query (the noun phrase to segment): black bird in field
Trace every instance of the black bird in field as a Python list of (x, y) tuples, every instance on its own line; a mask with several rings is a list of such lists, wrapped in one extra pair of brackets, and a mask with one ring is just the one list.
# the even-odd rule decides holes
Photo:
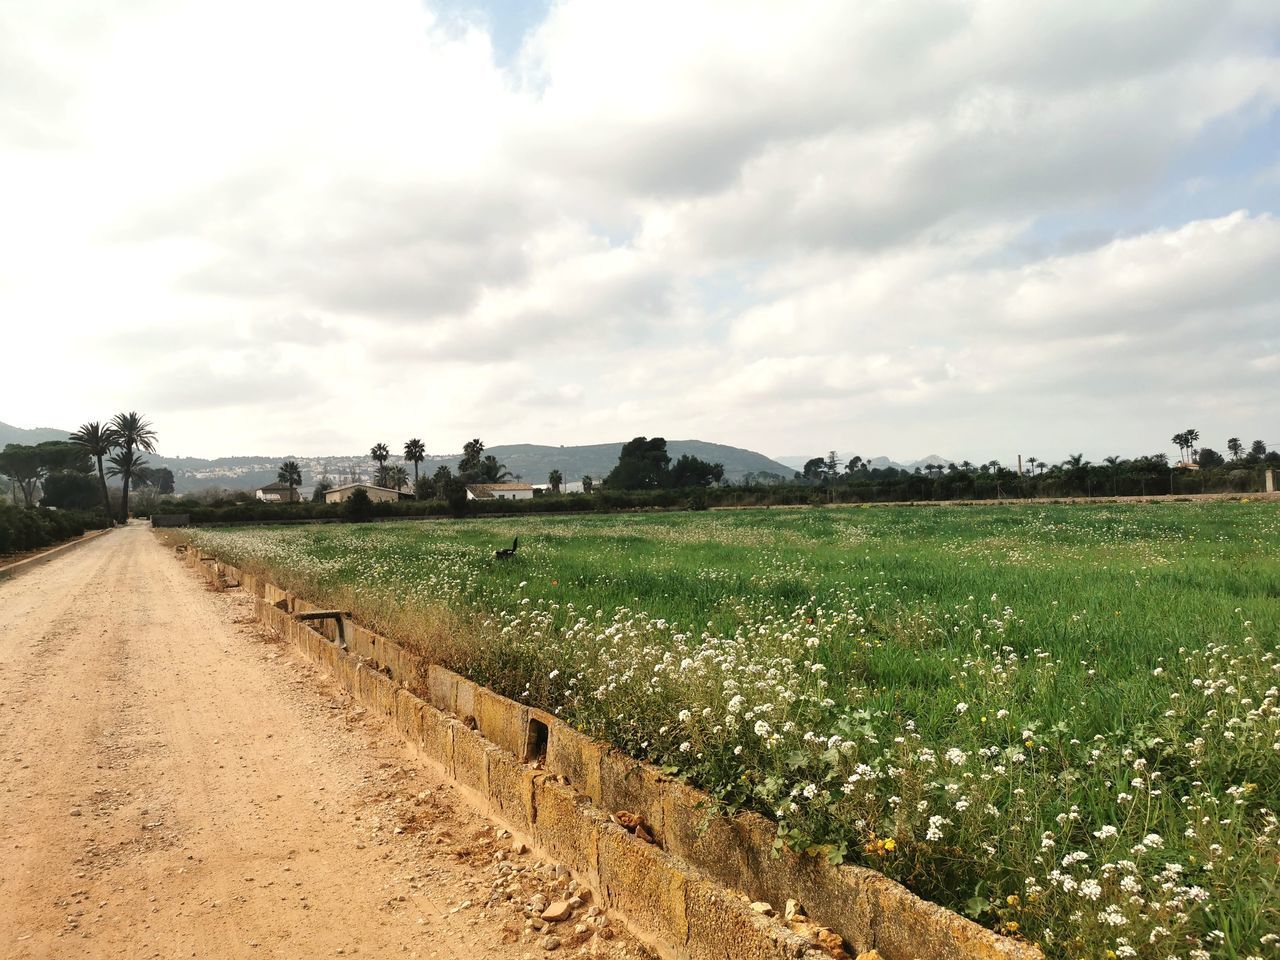
[(495, 559), (507, 559), (515, 555), (518, 548), (518, 537), (513, 539), (512, 547), (501, 549), (495, 551)]

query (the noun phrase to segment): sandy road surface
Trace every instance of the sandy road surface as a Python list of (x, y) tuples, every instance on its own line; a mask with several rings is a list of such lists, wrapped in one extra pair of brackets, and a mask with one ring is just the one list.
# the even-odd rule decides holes
[(519, 852), (409, 757), (391, 733), (292, 649), (262, 637), (243, 595), (214, 593), (139, 525), (88, 543), (22, 578), (0, 582), (0, 957), (419, 957), (634, 956), (641, 951), (591, 910), (589, 894), (571, 919), (537, 931), (526, 918), (530, 899), (568, 895), (568, 879)]

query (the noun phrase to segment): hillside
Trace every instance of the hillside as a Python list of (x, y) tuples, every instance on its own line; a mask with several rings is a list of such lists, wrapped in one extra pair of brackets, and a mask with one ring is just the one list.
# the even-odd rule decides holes
[[(374, 467), (367, 454), (303, 457), (285, 453), (276, 455), (236, 456), (211, 459), (188, 457), (166, 457), (161, 453), (145, 455), (150, 467), (167, 467), (174, 472), (176, 492), (185, 493), (216, 486), (236, 490), (252, 489), (275, 480), (278, 466), (285, 459), (297, 459), (303, 470), (303, 489), (309, 489), (324, 473), (335, 479), (349, 477), (353, 472), (368, 480)], [(560, 470), (567, 481), (580, 480), (585, 474), (600, 480), (615, 466), (623, 442), (574, 446), (523, 444), (498, 445), (487, 448), (513, 474), (530, 483), (545, 483), (552, 468)], [(781, 463), (750, 450), (697, 440), (670, 440), (667, 447), (673, 461), (684, 453), (724, 465), (727, 479), (738, 480), (748, 473), (769, 472), (790, 477), (793, 471)], [(53, 439), (66, 439), (67, 432), (54, 429), (27, 430), (0, 423), (0, 449), (4, 443), (35, 443)], [(430, 474), (443, 464), (455, 470), (461, 457), (461, 452), (429, 456), (420, 466), (420, 472)], [(391, 463), (402, 462), (399, 457), (393, 457)]]
[(42, 442), (67, 439), (70, 432), (53, 428), (21, 428), (0, 421), (0, 449), (10, 443), (19, 444), (34, 445)]

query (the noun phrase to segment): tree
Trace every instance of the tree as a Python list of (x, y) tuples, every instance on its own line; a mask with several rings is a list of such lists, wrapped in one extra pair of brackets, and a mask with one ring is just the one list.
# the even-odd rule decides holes
[(1174, 434), (1171, 438), (1171, 442), (1179, 449), (1179, 457), (1180, 463), (1184, 458), (1184, 452), (1188, 444), (1188, 440), (1187, 435), (1183, 432)]
[(425, 459), (425, 447), (423, 441), (417, 438), (413, 438), (406, 442), (404, 446), (404, 460), (413, 464), (414, 478), (415, 488), (419, 477), (419, 466)]
[(670, 485), (677, 488), (700, 486), (709, 486), (723, 480), (724, 474), (723, 465), (718, 463), (713, 464), (688, 454), (683, 454), (672, 467), (670, 473)]
[(386, 486), (399, 491), (404, 489), (408, 484), (408, 473), (402, 465), (394, 465), (385, 469), (386, 477)]
[(344, 513), (350, 520), (366, 520), (372, 515), (373, 504), (366, 490), (362, 487), (357, 487), (346, 500), (344, 506)]
[(466, 515), (468, 502), (466, 484), (462, 477), (451, 477), (443, 483), (439, 491), (449, 508), (451, 515), (461, 517)]
[(8, 444), (0, 454), (0, 472), (18, 484), (22, 492), (27, 507), (34, 507), (35, 487), (47, 472), (44, 461), (36, 447), (19, 444)]
[(1201, 468), (1209, 468), (1221, 466), (1225, 464), (1225, 458), (1212, 448), (1202, 447), (1199, 452), (1198, 461)]
[(109, 475), (120, 477), (122, 482), (121, 520), (127, 523), (129, 515), (128, 511), (129, 489), (134, 470), (145, 465), (146, 461), (137, 455), (136, 451), (154, 452), (157, 435), (149, 421), (135, 411), (117, 414), (111, 421), (111, 427), (119, 437), (119, 453), (110, 458), (113, 468)]
[(1260, 440), (1254, 440), (1251, 445), (1250, 450), (1250, 456), (1260, 458), (1265, 457), (1267, 453), (1267, 448), (1264, 442)]
[(1194, 460), (1194, 448), (1200, 437), (1199, 431), (1194, 428), (1188, 428), (1184, 433), (1185, 440), (1192, 459)]
[(660, 437), (648, 438), (640, 436), (624, 444), (620, 452), (618, 463), (606, 478), (605, 483), (610, 489), (625, 490), (656, 489), (668, 486), (670, 460), (665, 439)]
[(295, 490), (302, 482), (302, 474), (299, 464), (294, 460), (290, 459), (283, 462), (278, 469), (277, 481), (288, 485), (290, 490), (289, 501), (293, 502), (295, 498)]
[(581, 482), (582, 482), (584, 493), (589, 494), (593, 492), (594, 480), (590, 475), (584, 475)]
[(422, 476), (415, 480), (413, 491), (414, 498), (418, 500), (427, 500), (431, 499), (435, 496), (436, 488), (436, 484), (431, 477)]
[(475, 438), (465, 444), (463, 450), (463, 456), (458, 465), (458, 472), (460, 476), (469, 479), (475, 479), (478, 475), (481, 468), (481, 462), (485, 447), (484, 443), (479, 438)]
[[(384, 443), (377, 443), (370, 449), (370, 456), (378, 465), (376, 473), (377, 478), (385, 478), (385, 465), (390, 456), (388, 446)], [(374, 481), (381, 486), (385, 486), (381, 479)]]
[(1035, 473), (1036, 464), (1040, 462), (1038, 458), (1033, 456), (1027, 458), (1027, 461), (1030, 466), (1032, 475), (1036, 474)]
[(449, 480), (453, 479), (453, 474), (448, 465), (442, 464), (436, 470), (433, 475), (432, 479), (438, 494), (443, 493), (443, 487)]
[(1227, 442), (1227, 447), (1234, 461), (1241, 458), (1244, 449), (1244, 445), (1238, 437), (1231, 437)]
[(551, 492), (557, 496), (561, 491), (561, 486), (563, 482), (563, 475), (559, 469), (552, 469), (549, 474), (548, 478), (548, 482), (551, 488)]
[(100, 506), (98, 484), (91, 474), (67, 471), (48, 474), (41, 482), (41, 506), (63, 509), (90, 510)]
[(162, 494), (170, 494), (174, 492), (174, 478), (171, 469), (164, 467), (140, 467), (134, 477), (134, 488), (146, 487), (155, 488), (155, 493)]
[(325, 495), (333, 486), (332, 482), (326, 477), (322, 477), (317, 482), (313, 490), (311, 498), (311, 502), (316, 503), (325, 503)]
[(128, 518), (127, 505), (130, 482), (139, 470), (145, 467), (146, 461), (131, 447), (123, 447), (109, 458), (110, 467), (107, 472), (111, 477), (120, 477), (122, 481), (122, 521), (127, 523)]
[(497, 458), (490, 453), (481, 460), (478, 469), (473, 473), (479, 481), (485, 483), (500, 483), (511, 478), (511, 473), (506, 469), (506, 465), (498, 462)]
[(802, 468), (802, 475), (804, 479), (816, 482), (822, 481), (826, 475), (826, 460), (821, 457), (814, 457), (807, 461)]
[(1122, 461), (1118, 455), (1111, 455), (1104, 458), (1104, 462), (1110, 466), (1112, 475), (1113, 485), (1113, 496), (1118, 496), (1118, 482), (1119, 468)]
[(827, 479), (833, 479), (837, 476), (841, 462), (835, 450), (830, 450), (827, 456), (824, 465)]

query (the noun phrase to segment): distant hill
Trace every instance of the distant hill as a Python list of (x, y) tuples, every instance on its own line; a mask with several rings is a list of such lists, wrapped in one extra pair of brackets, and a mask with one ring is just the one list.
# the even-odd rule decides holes
[(32, 445), (43, 442), (67, 439), (70, 432), (53, 428), (33, 428), (29, 429), (17, 427), (0, 421), (0, 449), (10, 443)]
[[(287, 459), (296, 459), (303, 470), (303, 488), (309, 490), (320, 476), (345, 477), (354, 472), (368, 480), (374, 467), (367, 454), (302, 457), (289, 454), (238, 456), (210, 459), (189, 457), (173, 458), (160, 453), (145, 455), (150, 467), (167, 467), (174, 472), (176, 492), (183, 493), (214, 487), (248, 491), (275, 480), (278, 464)], [(622, 442), (575, 446), (557, 446), (526, 444), (499, 445), (486, 448), (515, 475), (530, 483), (545, 483), (552, 468), (560, 470), (566, 481), (576, 481), (587, 475), (600, 480), (615, 466), (622, 446)], [(695, 440), (668, 440), (668, 451), (673, 461), (685, 453), (724, 466), (727, 479), (739, 480), (747, 473), (769, 472), (789, 477), (794, 472), (785, 465), (756, 452), (727, 445)], [(6, 443), (35, 443), (66, 438), (69, 432), (53, 429), (27, 430), (0, 423), (0, 449)], [(420, 466), (420, 473), (431, 474), (442, 464), (456, 470), (461, 452), (429, 456)], [(402, 463), (401, 458), (392, 456), (391, 463)]]

